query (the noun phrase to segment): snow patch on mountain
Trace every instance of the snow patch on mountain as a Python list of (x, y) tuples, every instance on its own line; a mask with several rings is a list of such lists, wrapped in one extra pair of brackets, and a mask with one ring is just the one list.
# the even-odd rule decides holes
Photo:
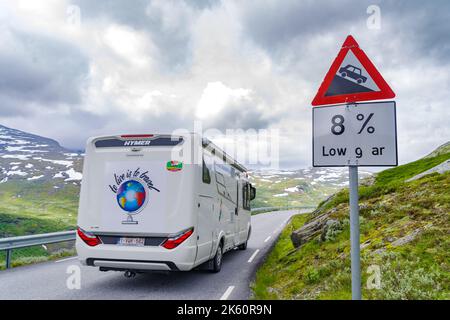
[(0, 182), (5, 183), (14, 180), (37, 181), (44, 182), (56, 179), (60, 179), (59, 184), (74, 183), (79, 185), (82, 175), (81, 173), (83, 156), (80, 154), (60, 146), (57, 141), (0, 125)]
[(28, 173), (18, 170), (13, 170), (9, 171), (5, 174), (8, 176), (16, 175), (20, 176), (24, 176), (28, 175)]
[[(249, 173), (251, 183), (256, 185), (259, 202), (258, 205), (268, 202), (274, 205), (286, 204), (286, 203), (298, 205), (315, 205), (330, 195), (342, 188), (348, 186), (348, 168), (305, 168), (297, 170), (256, 170)], [(372, 174), (366, 171), (359, 170), (359, 174), (360, 178), (364, 178)]]
[(0, 156), (5, 159), (17, 159), (22, 160), (24, 161), (29, 160), (30, 155), (26, 155), (12, 154), (8, 154)]
[(82, 178), (82, 174), (78, 172), (77, 172), (72, 168), (66, 171), (65, 172), (67, 176), (68, 174), (68, 178), (64, 180), (66, 181), (81, 180)]
[(295, 192), (299, 192), (300, 190), (298, 186), (294, 186), (296, 187), (292, 187), (284, 189), (286, 192), (290, 192), (291, 193)]
[(39, 176), (34, 176), (26, 179), (28, 180), (28, 181), (40, 179), (41, 178), (45, 176), (43, 175), (37, 175)]

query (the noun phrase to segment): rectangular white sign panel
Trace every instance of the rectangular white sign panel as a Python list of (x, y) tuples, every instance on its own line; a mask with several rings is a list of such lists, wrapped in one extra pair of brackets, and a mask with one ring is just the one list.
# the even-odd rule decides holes
[(354, 103), (347, 105), (336, 105), (313, 108), (313, 167), (347, 166), (394, 166), (398, 165), (397, 151), (396, 108), (394, 100), (387, 102), (361, 103)]

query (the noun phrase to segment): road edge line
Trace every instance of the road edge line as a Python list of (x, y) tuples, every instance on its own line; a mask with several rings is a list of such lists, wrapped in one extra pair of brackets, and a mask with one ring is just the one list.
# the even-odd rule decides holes
[(257, 249), (251, 256), (247, 262), (250, 263), (252, 262), (258, 253), (259, 253), (260, 249)]
[(222, 296), (221, 296), (220, 300), (227, 300), (230, 295), (234, 289), (236, 287), (234, 286), (229, 286)]

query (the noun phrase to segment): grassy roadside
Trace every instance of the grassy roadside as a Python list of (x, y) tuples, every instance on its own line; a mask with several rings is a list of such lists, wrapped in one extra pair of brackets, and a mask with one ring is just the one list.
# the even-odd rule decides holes
[[(74, 256), (77, 253), (73, 247), (67, 247), (65, 248), (60, 246), (53, 252), (45, 249), (41, 246), (35, 246), (19, 249), (14, 249), (12, 252), (12, 261), (11, 266), (16, 267), (28, 265), (43, 262), (53, 260), (57, 260), (66, 257)], [(0, 252), (0, 270), (6, 269), (5, 262), (5, 252)]]
[(256, 299), (270, 299), (275, 298), (271, 294), (270, 286), (279, 280), (278, 274), (274, 273), (272, 268), (277, 265), (279, 260), (293, 252), (295, 248), (294, 248), (290, 239), (290, 232), (299, 228), (309, 219), (309, 214), (297, 214), (291, 218), (290, 222), (283, 230), (276, 244), (266, 259), (262, 267), (257, 272), (255, 281), (252, 285), (253, 292)]
[[(73, 230), (76, 225), (76, 215), (78, 203), (78, 188), (73, 185), (69, 185), (63, 188), (54, 188), (54, 185), (49, 183), (27, 182), (12, 182), (0, 184), (0, 238), (34, 234), (38, 234), (68, 230)], [(70, 243), (58, 243), (45, 246), (36, 246), (12, 250), (12, 267), (46, 261), (72, 255), (76, 253)], [(0, 251), (0, 270), (5, 268), (5, 263), (6, 255), (5, 251)]]
[(67, 230), (75, 228), (78, 203), (78, 196), (79, 190), (77, 186), (73, 185), (57, 188), (51, 183), (45, 183), (22, 181), (11, 182), (0, 184), (0, 238)]
[[(361, 262), (363, 295), (363, 299), (450, 299), (450, 172), (443, 174), (432, 174), (411, 182), (405, 180), (450, 158), (450, 154), (446, 153), (430, 158), (425, 158), (409, 164), (381, 172), (377, 177), (374, 184), (360, 188)], [(306, 221), (298, 216), (283, 232), (273, 251), (257, 273), (253, 289), (255, 299), (351, 299), (351, 294), (349, 226), (348, 213), (348, 190), (342, 190), (327, 202), (322, 203), (309, 219), (323, 213), (329, 213), (334, 224), (322, 234), (295, 250), (290, 241), (291, 230), (298, 228)], [(381, 275), (381, 289), (368, 289), (367, 282), (371, 278), (373, 268), (379, 268)]]

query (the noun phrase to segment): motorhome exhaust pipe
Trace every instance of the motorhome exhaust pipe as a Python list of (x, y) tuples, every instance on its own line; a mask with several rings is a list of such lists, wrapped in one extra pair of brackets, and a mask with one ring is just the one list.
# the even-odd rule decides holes
[(127, 278), (134, 278), (136, 276), (136, 272), (130, 270), (126, 270), (128, 271), (125, 271), (124, 276)]

